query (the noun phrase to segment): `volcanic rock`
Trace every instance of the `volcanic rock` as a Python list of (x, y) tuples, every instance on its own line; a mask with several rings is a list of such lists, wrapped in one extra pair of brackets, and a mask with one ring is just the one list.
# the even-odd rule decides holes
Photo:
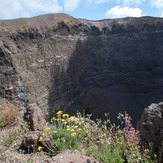
[(105, 112), (109, 112), (112, 120), (115, 120), (119, 112), (126, 112), (132, 116), (134, 125), (139, 120), (144, 108), (152, 103), (157, 103), (163, 100), (163, 18), (144, 17), (138, 18), (108, 19), (106, 20), (93, 21), (82, 19), (77, 19), (65, 14), (49, 14), (32, 18), (9, 20), (0, 20), (0, 96), (10, 100), (19, 102), (22, 106), (27, 107), (27, 103), (36, 103), (48, 120), (55, 114), (58, 109), (62, 109), (66, 110), (70, 113), (76, 113), (76, 109), (80, 110), (84, 109), (98, 116), (102, 116)]
[(158, 153), (162, 152), (162, 159), (163, 157), (163, 102), (162, 102), (158, 104), (152, 104), (148, 107), (144, 109), (144, 111), (140, 120), (138, 123), (138, 129), (140, 132), (141, 137), (143, 142), (149, 142), (147, 143), (153, 142), (154, 148)]
[(36, 130), (43, 131), (45, 129), (46, 125), (46, 121), (42, 113), (42, 112), (39, 107), (35, 104), (29, 104), (27, 108), (27, 113), (26, 111), (25, 116), (24, 118), (27, 122), (31, 131), (38, 131)]
[[(24, 137), (22, 144), (20, 148), (25, 149), (26, 149), (31, 152), (34, 151), (38, 151), (38, 147), (40, 146), (43, 147), (44, 151), (46, 148), (46, 146), (49, 142), (50, 144), (51, 136), (52, 135), (48, 135), (42, 136), (43, 132), (37, 131), (31, 131), (27, 133), (26, 134)], [(41, 141), (39, 141), (40, 137), (42, 137)]]
[(65, 150), (67, 151), (62, 151), (58, 154), (50, 159), (51, 158), (47, 159), (46, 159), (40, 162), (41, 163), (63, 163), (67, 162), (72, 163), (98, 163), (100, 162), (96, 159), (92, 157), (89, 157), (76, 150)]

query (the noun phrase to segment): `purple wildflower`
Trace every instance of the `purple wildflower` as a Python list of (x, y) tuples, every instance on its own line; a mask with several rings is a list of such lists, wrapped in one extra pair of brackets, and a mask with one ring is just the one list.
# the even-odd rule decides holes
[(128, 130), (130, 128), (126, 127), (125, 126), (125, 130)]
[(134, 131), (136, 130), (132, 127), (131, 126), (130, 131)]
[(148, 151), (150, 150), (146, 149), (144, 151), (145, 154), (148, 154), (150, 152)]
[(124, 155), (127, 154), (128, 150), (124, 150)]
[(125, 123), (127, 125), (131, 123), (129, 120), (126, 120)]

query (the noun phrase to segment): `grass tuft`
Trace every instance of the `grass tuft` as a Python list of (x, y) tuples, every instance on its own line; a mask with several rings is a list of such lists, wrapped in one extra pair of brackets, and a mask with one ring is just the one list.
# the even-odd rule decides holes
[(19, 115), (20, 117), (19, 113), (18, 108), (14, 107), (14, 105), (10, 104), (5, 105), (1, 106), (0, 111), (0, 126), (1, 128), (9, 125), (12, 126), (18, 124), (19, 120)]

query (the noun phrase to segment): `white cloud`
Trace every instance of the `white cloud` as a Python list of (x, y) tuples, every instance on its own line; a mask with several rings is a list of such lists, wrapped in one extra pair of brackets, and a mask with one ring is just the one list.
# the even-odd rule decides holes
[(162, 12), (160, 17), (163, 17), (163, 12)]
[(129, 5), (140, 5), (147, 0), (87, 0), (88, 3), (91, 4), (89, 3), (99, 4), (109, 2), (113, 2), (119, 4), (121, 3), (122, 4), (131, 6)]
[(29, 10), (33, 12), (40, 12), (38, 11), (45, 12), (58, 12), (62, 10), (62, 8), (60, 5), (59, 7), (58, 0), (45, 0), (47, 1), (43, 0), (21, 0), (24, 6)]
[(76, 9), (78, 7), (79, 3), (81, 0), (63, 0), (64, 3), (64, 7), (66, 11), (72, 11)]
[(163, 8), (163, 0), (151, 0), (152, 7), (153, 6), (157, 8)]
[(141, 17), (142, 15), (142, 10), (138, 8), (134, 8), (124, 7), (121, 8), (120, 6), (115, 6), (115, 7), (111, 9), (108, 11), (107, 10), (106, 16), (109, 18), (115, 18), (130, 17)]
[(29, 16), (40, 14), (42, 12), (58, 12), (62, 10), (62, 7), (59, 5), (58, 0), (45, 0), (47, 1), (41, 0), (13, 0), (0, 0), (0, 19), (9, 19), (21, 17), (31, 17)]
[(19, 17), (30, 16), (29, 12), (25, 11), (20, 2), (16, 0), (15, 1), (11, 0), (6, 1), (0, 0), (0, 19), (11, 19), (17, 17)]
[(97, 4), (108, 2), (111, 0), (94, 0), (94, 3)]
[(126, 5), (140, 5), (147, 0), (123, 0), (122, 2)]
[(96, 4), (104, 3), (109, 1), (111, 0), (87, 0), (88, 3), (92, 3), (92, 2)]

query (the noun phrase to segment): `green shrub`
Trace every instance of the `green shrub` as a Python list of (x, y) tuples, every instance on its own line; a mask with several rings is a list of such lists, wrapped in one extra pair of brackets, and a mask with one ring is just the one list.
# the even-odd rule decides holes
[[(50, 155), (56, 155), (58, 151), (63, 151), (69, 149), (79, 149), (79, 145), (80, 141), (79, 139), (80, 135), (84, 136), (84, 131), (82, 131), (84, 120), (83, 122), (83, 118), (80, 119), (73, 116), (68, 117), (70, 116), (67, 114), (62, 114), (62, 111), (58, 111), (57, 113), (57, 117), (53, 117), (51, 120), (51, 124), (47, 123), (46, 133), (45, 131), (42, 136), (39, 140), (41, 142), (44, 136), (48, 134), (52, 136), (50, 143), (46, 144), (44, 144), (45, 148), (48, 149), (47, 154)], [(43, 147), (44, 150), (44, 147), (39, 146), (38, 150), (40, 151)]]
[(49, 155), (56, 155), (58, 151), (61, 151), (69, 149), (77, 149), (83, 151), (85, 151), (86, 155), (96, 157), (100, 161), (106, 163), (112, 162), (113, 163), (121, 163), (125, 162), (132, 163), (132, 162), (137, 163), (141, 162), (146, 163), (153, 161), (154, 162), (158, 162), (158, 157), (153, 151), (152, 146), (147, 147), (143, 147), (140, 142), (140, 138), (139, 131), (135, 130), (131, 123), (131, 118), (125, 113), (124, 115), (120, 113), (118, 116), (121, 122), (121, 127), (111, 123), (107, 113), (106, 115), (107, 119), (105, 122), (97, 118), (96, 122), (91, 120), (89, 115), (87, 119), (84, 114), (84, 118), (78, 113), (77, 117), (71, 116), (67, 114), (62, 114), (62, 111), (57, 111), (57, 117), (52, 118), (50, 124), (48, 121), (46, 130), (40, 138), (40, 143), (45, 135), (51, 135), (51, 139), (50, 143), (38, 147), (38, 151), (43, 150)]

